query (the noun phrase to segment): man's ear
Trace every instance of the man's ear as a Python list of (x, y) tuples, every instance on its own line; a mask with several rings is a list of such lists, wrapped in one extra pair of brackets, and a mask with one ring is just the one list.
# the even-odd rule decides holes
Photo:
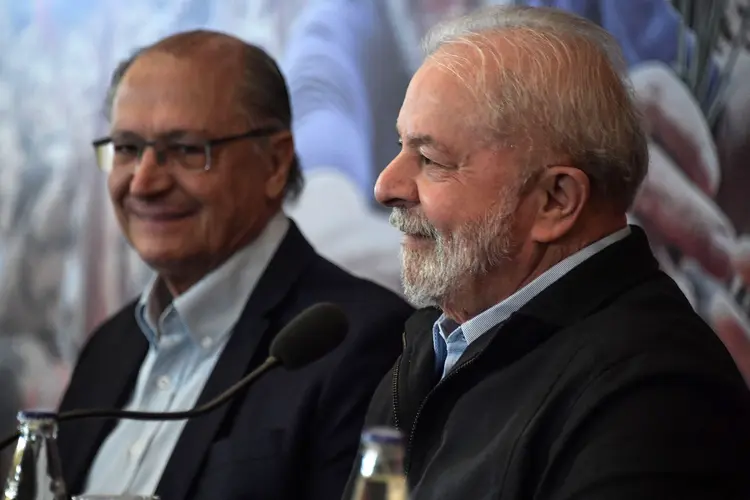
[(537, 213), (531, 233), (532, 238), (539, 243), (548, 243), (556, 241), (570, 231), (590, 197), (590, 179), (582, 170), (568, 166), (553, 166), (547, 168), (543, 171), (537, 184), (538, 189), (542, 191), (543, 200)]
[(271, 199), (276, 199), (283, 194), (295, 156), (294, 141), (292, 135), (289, 131), (284, 131), (274, 135), (269, 139), (270, 143), (269, 147), (270, 153), (271, 171), (269, 176), (266, 181), (266, 195)]

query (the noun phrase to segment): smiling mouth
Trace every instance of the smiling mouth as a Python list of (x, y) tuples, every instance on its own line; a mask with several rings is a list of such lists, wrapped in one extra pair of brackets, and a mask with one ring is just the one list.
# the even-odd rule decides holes
[(428, 245), (435, 240), (429, 236), (421, 234), (415, 233), (410, 234), (405, 232), (402, 244), (409, 246), (415, 245), (419, 246)]
[(164, 222), (175, 221), (187, 218), (195, 214), (193, 211), (186, 211), (184, 212), (156, 212), (152, 213), (134, 212), (130, 212), (134, 217), (140, 220), (156, 222)]

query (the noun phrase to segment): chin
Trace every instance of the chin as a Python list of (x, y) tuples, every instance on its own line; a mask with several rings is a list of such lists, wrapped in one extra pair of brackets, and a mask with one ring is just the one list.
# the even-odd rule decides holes
[(135, 243), (133, 246), (136, 252), (140, 257), (149, 267), (158, 272), (163, 269), (168, 269), (175, 266), (179, 263), (189, 259), (189, 255), (186, 254), (182, 245), (167, 245), (139, 244)]

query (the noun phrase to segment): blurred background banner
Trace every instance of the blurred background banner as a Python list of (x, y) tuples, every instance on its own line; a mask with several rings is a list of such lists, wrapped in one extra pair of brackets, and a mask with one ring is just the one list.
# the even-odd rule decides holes
[[(408, 80), (421, 61), (418, 40), (434, 22), (495, 1), (467, 0), (11, 0), (0, 0), (0, 429), (0, 435), (12, 428), (17, 407), (54, 407), (85, 338), (96, 325), (138, 294), (150, 273), (123, 241), (109, 205), (103, 174), (96, 170), (91, 140), (108, 132), (101, 103), (110, 74), (116, 64), (137, 48), (174, 32), (200, 27), (224, 31), (261, 45), (280, 61), (290, 84), (295, 116), (295, 138), (308, 184), (302, 199), (287, 209), (321, 253), (349, 270), (397, 290), (399, 286), (399, 234), (387, 224), (387, 212), (376, 206), (371, 192), (377, 175), (399, 151), (394, 125)], [(744, 290), (750, 279), (750, 14), (747, 1), (697, 0), (528, 0), (519, 4), (555, 6), (588, 17), (612, 32), (622, 46), (651, 139), (651, 169), (630, 216), (647, 229), (661, 263), (720, 336), (750, 381), (750, 297)]]

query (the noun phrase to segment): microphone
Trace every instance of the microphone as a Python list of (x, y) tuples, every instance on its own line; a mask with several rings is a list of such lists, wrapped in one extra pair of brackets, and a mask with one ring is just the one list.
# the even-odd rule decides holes
[[(271, 343), (268, 356), (263, 363), (211, 401), (190, 410), (170, 412), (153, 412), (104, 409), (73, 410), (59, 414), (57, 418), (58, 422), (88, 418), (112, 418), (116, 419), (169, 421), (186, 419), (201, 416), (211, 412), (233, 399), (236, 395), (272, 368), (281, 366), (290, 371), (299, 369), (321, 358), (340, 344), (346, 336), (349, 326), (347, 317), (341, 308), (331, 303), (318, 303), (306, 309), (286, 325), (275, 337)], [(0, 441), (0, 451), (19, 439), (19, 432)]]

